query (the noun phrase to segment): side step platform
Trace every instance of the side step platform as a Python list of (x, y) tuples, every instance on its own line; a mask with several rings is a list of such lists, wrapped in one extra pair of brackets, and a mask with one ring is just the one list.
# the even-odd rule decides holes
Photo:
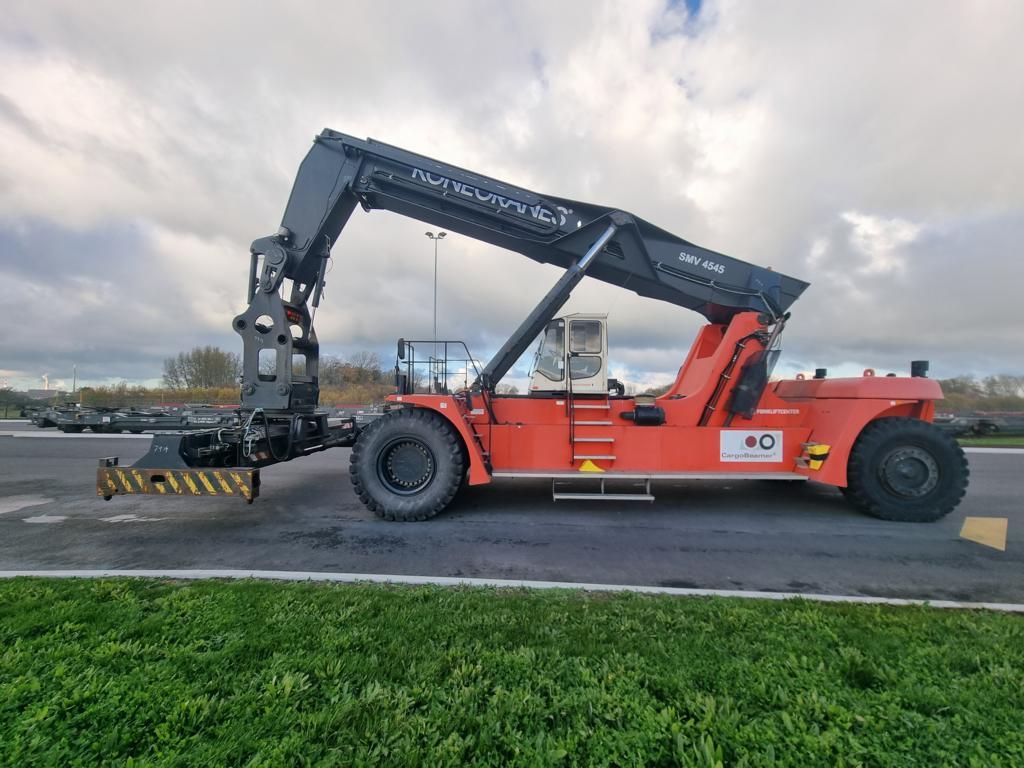
[[(626, 481), (617, 478), (594, 477), (569, 480), (552, 478), (552, 496), (554, 501), (576, 500), (581, 501), (642, 501), (653, 502), (655, 498), (651, 491), (651, 478)], [(609, 481), (618, 487), (615, 491), (609, 490), (607, 486)], [(581, 487), (584, 483), (590, 486), (585, 490)], [(596, 480), (597, 487), (592, 486)]]

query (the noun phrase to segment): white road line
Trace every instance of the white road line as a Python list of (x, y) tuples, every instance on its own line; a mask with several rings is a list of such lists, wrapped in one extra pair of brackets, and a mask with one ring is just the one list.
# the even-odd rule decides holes
[(109, 517), (99, 518), (101, 521), (109, 523), (144, 522), (161, 521), (167, 518), (147, 517), (143, 517), (133, 514), (122, 514)]
[(56, 578), (101, 578), (124, 577), (190, 580), (199, 579), (252, 579), (352, 583), (366, 582), (420, 585), (547, 589), (570, 589), (600, 592), (628, 592), (695, 597), (728, 597), (750, 599), (783, 600), (800, 599), (818, 602), (875, 604), (901, 606), (919, 605), (945, 609), (982, 609), (1006, 612), (1024, 613), (1024, 604), (890, 598), (880, 597), (705, 589), (566, 582), (450, 577), (286, 571), (218, 569), (184, 570), (167, 570), (131, 569), (127, 570), (44, 570), (0, 571), (0, 578), (31, 577)]

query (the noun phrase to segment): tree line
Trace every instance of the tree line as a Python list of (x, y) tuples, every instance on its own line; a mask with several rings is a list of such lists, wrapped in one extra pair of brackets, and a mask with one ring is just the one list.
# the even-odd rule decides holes
[[(242, 370), (240, 355), (211, 346), (195, 348), (164, 360), (162, 380), (164, 387), (171, 390), (189, 390), (237, 387)], [(375, 352), (359, 351), (346, 358), (331, 356), (321, 356), (319, 366), (319, 380), (322, 387), (336, 388), (359, 387), (372, 387), (391, 383), (392, 377), (383, 370), (379, 357)]]
[[(239, 382), (241, 363), (239, 355), (210, 346), (196, 348), (165, 359), (163, 367), (162, 387), (150, 388), (122, 383), (112, 386), (82, 387), (74, 399), (85, 405), (109, 406), (158, 405), (165, 403), (184, 403), (235, 404), (239, 402)], [(322, 404), (378, 403), (394, 390), (393, 373), (384, 369), (376, 352), (359, 351), (347, 357), (325, 356), (321, 358), (319, 374)], [(938, 411), (956, 413), (1013, 411), (1024, 412), (1024, 375), (996, 374), (980, 378), (966, 375), (940, 380), (946, 400), (938, 404)], [(0, 405), (21, 403), (25, 397), (8, 388), (0, 391)], [(658, 396), (668, 390), (667, 386), (647, 390), (642, 394)], [(500, 384), (498, 393), (515, 394), (515, 386)]]
[(971, 376), (961, 376), (940, 380), (946, 400), (938, 405), (938, 410), (945, 412), (964, 413), (974, 411), (998, 412), (1003, 411), (1024, 411), (1024, 375), (996, 374), (979, 379)]

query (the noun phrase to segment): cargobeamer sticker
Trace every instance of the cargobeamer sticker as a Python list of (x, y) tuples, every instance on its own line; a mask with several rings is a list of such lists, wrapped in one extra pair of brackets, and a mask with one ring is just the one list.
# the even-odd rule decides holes
[(783, 458), (783, 432), (767, 430), (721, 430), (720, 435), (720, 461), (725, 462), (781, 462)]

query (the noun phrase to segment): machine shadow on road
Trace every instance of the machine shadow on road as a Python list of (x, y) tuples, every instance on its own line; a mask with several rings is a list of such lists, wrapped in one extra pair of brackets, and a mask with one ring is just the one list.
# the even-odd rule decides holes
[(655, 501), (553, 501), (551, 480), (527, 478), (505, 478), (484, 486), (469, 486), (462, 488), (449, 508), (437, 520), (460, 518), (482, 513), (489, 516), (534, 514), (557, 510), (559, 516), (593, 515), (597, 519), (608, 513), (628, 515), (646, 519), (665, 515), (680, 516), (694, 515), (702, 518), (710, 514), (723, 520), (722, 528), (727, 528), (729, 520), (744, 519), (754, 515), (806, 515), (808, 519), (853, 521), (870, 520), (849, 506), (840, 492), (830, 487), (813, 483), (739, 480), (734, 482), (695, 480), (686, 481), (668, 480), (652, 483), (651, 491)]

